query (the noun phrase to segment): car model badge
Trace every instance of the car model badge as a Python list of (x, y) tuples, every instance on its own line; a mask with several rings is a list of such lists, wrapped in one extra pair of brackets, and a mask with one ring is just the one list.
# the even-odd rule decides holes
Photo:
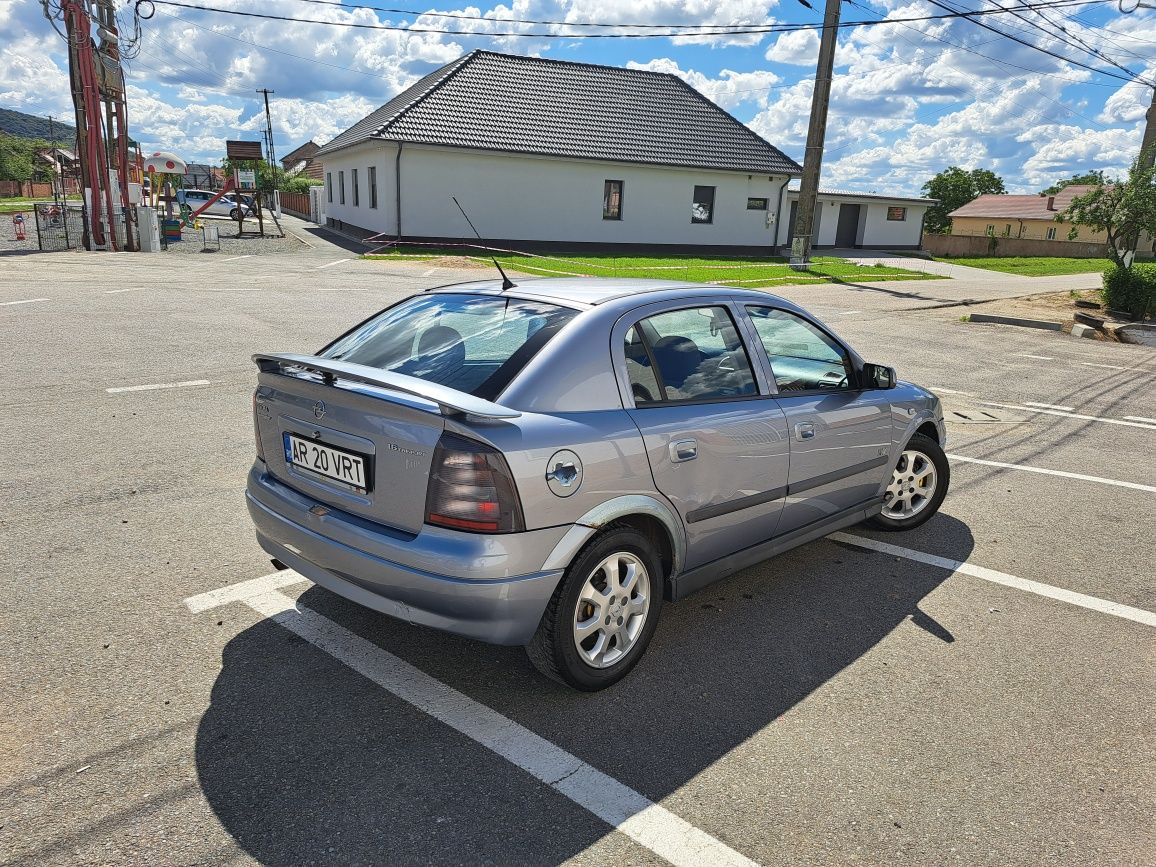
[(317, 419), (321, 419), (326, 414), (326, 407), (324, 401), (318, 400), (313, 405), (312, 410), (314, 415)]

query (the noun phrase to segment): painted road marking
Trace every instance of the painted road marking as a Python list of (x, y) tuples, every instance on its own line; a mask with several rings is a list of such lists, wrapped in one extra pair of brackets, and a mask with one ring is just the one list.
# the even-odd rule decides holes
[(117, 393), (155, 390), (185, 387), (202, 386), (209, 385), (211, 381), (205, 380), (195, 380), (179, 382), (107, 388), (105, 392), (112, 393)]
[(954, 461), (970, 463), (1000, 468), (1018, 470), (1085, 481), (1095, 482), (1149, 492), (1156, 493), (1156, 486), (1149, 485), (1069, 472), (975, 458), (954, 454), (947, 454), (948, 458)]
[(337, 260), (315, 268), (310, 269), (316, 271), (325, 269), (333, 266), (338, 265), (344, 262), (350, 261), (352, 260), (348, 258), (344, 258), (346, 259)]
[(114, 290), (106, 290), (104, 294), (115, 294), (134, 291), (140, 291), (145, 287), (133, 287), (131, 288), (125, 288)]
[(1138, 422), (1153, 424), (1156, 424), (1156, 419), (1143, 417), (1131, 416), (1125, 416), (1124, 418), (1127, 420)]
[(1058, 410), (1066, 412), (1072, 412), (1075, 408), (1071, 406), (1055, 405), (1045, 403), (1026, 401), (1025, 404), (1027, 406), (1048, 409)]
[(17, 301), (0, 302), (0, 306), (6, 306), (49, 301), (49, 299), (45, 298), (34, 298), (36, 299), (15, 300)]
[(928, 387), (934, 393), (957, 394), (968, 396), (973, 396), (973, 393), (966, 392), (937, 386)]
[(962, 574), (1114, 616), (1146, 625), (1156, 627), (1156, 613), (1102, 599), (963, 562), (889, 544), (864, 537), (854, 536), (839, 532), (831, 535), (830, 539), (854, 546), (942, 568), (954, 573)]
[(318, 291), (368, 291), (368, 287), (333, 286), (320, 286), (314, 288)]
[(184, 600), (191, 611), (202, 611), (230, 601), (241, 601), (258, 613), (295, 633), (394, 695), (514, 764), (672, 864), (696, 867), (703, 864), (753, 867), (754, 862), (632, 789), (496, 711), (472, 699), (311, 609), (296, 604), (294, 600), (269, 586), (282, 586), (306, 579), (288, 570)]
[(1098, 363), (1082, 362), (1075, 362), (1078, 364), (1084, 366), (1089, 366), (1099, 368), (1118, 370), (1129, 370), (1133, 368), (1122, 366)]
[(986, 401), (980, 401), (982, 405), (1027, 411), (1052, 415), (1061, 417), (1096, 421), (1151, 430), (1156, 430), (1156, 424), (1146, 424), (1138, 422), (1080, 414), (1020, 405), (1011, 405)]
[(1038, 360), (1045, 360), (1050, 361), (1056, 359), (1053, 357), (1029, 354), (1023, 353), (1025, 354), (1020, 354), (1020, 357), (1028, 358)]
[(251, 257), (252, 254), (246, 254), (227, 258), (222, 260), (224, 262), (236, 261), (242, 259)]

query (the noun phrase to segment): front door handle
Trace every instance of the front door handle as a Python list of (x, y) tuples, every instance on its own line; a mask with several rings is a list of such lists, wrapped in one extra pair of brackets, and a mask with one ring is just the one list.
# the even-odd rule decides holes
[(672, 463), (686, 462), (695, 459), (698, 453), (698, 448), (696, 440), (692, 439), (688, 439), (670, 443), (669, 448), (669, 453)]
[(797, 440), (803, 441), (811, 439), (815, 437), (815, 427), (813, 423), (799, 423), (794, 426), (795, 436)]

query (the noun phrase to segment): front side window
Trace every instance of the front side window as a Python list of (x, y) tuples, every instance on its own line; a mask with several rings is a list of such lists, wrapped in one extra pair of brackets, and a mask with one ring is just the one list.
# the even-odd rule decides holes
[(712, 186), (699, 186), (695, 185), (692, 206), (692, 223), (708, 224), (713, 222), (714, 202), (716, 188)]
[(604, 180), (603, 215), (603, 220), (622, 220), (622, 213), (623, 181), (619, 180)]
[(343, 170), (338, 172), (338, 178), (339, 196), (340, 204), (345, 205), (345, 195), (344, 172)]
[(749, 360), (728, 310), (720, 305), (659, 313), (644, 320), (627, 334), (625, 349), (632, 390), (637, 405), (663, 401), (718, 400), (756, 394), (756, 390)]
[(326, 179), (327, 199), (328, 203), (333, 203), (333, 190), (332, 173), (328, 172), (326, 175)]
[(769, 358), (778, 389), (785, 393), (808, 391), (851, 389), (850, 366), (846, 352), (840, 344), (816, 326), (805, 319), (789, 312), (769, 307), (752, 306), (747, 309)]
[(351, 172), (351, 180), (352, 202), (353, 206), (358, 207), (359, 205), (358, 170), (355, 167)]
[(367, 179), (369, 191), (369, 207), (375, 210), (378, 206), (376, 166), (371, 166), (367, 168)]
[(448, 294), (438, 294), (413, 297), (387, 310), (335, 341), (320, 353), (321, 357), (341, 360), (406, 375), (447, 386), (486, 399), (494, 399), (549, 340), (576, 314), (575, 310), (545, 303), (509, 298)]

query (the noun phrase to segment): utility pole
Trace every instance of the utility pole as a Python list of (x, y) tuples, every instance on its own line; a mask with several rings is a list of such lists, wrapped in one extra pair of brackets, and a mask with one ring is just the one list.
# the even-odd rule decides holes
[(823, 26), (816, 73), (802, 178), (790, 261), (795, 270), (807, 270), (814, 231), (816, 204), (824, 144), (826, 123), (833, 72), (834, 58), (842, 0), (826, 0)]
[(1146, 114), (1146, 126), (1142, 140), (1140, 156), (1141, 168), (1147, 168), (1156, 164), (1156, 87), (1154, 87), (1152, 103)]
[(264, 95), (264, 101), (267, 125), (266, 130), (266, 136), (268, 144), (268, 161), (271, 168), (275, 170), (276, 165), (273, 144), (273, 133), (271, 123), (271, 119), (269, 101), (269, 95), (276, 92), (266, 88), (262, 88), (255, 91)]
[[(54, 120), (53, 116), (49, 115), (48, 118), (50, 130), (50, 139), (53, 167), (53, 172), (52, 179), (54, 204), (59, 207), (60, 203), (60, 197), (64, 190), (64, 177), (60, 161), (56, 144)], [(59, 189), (57, 183), (57, 177), (59, 174)]]

